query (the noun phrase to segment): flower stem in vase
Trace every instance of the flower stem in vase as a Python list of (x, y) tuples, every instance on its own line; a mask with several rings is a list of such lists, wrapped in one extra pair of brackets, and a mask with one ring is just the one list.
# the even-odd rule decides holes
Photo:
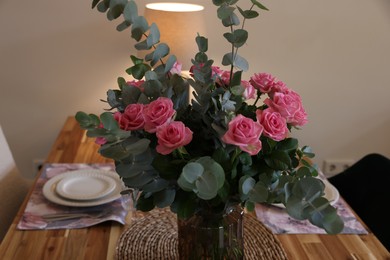
[(241, 207), (237, 206), (238, 207), (231, 207), (219, 214), (212, 212), (197, 214), (187, 219), (182, 219), (178, 218), (178, 229), (179, 251), (180, 259), (184, 260), (201, 259), (201, 260), (210, 259), (244, 259), (243, 234), (243, 211)]

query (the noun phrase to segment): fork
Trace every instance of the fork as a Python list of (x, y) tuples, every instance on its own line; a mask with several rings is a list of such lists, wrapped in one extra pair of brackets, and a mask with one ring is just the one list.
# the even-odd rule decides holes
[(92, 218), (98, 218), (108, 214), (108, 212), (100, 211), (102, 212), (86, 213), (62, 213), (46, 214), (41, 216), (43, 220), (48, 221), (56, 221), (72, 219), (85, 217)]

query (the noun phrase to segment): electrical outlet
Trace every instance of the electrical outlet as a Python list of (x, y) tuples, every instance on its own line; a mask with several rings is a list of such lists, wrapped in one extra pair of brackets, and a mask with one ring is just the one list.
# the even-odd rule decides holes
[(33, 172), (36, 174), (38, 174), (41, 169), (43, 165), (45, 160), (43, 159), (33, 159), (32, 165), (33, 167)]
[(354, 160), (350, 159), (328, 159), (324, 161), (324, 165), (323, 169), (324, 173), (327, 177), (330, 177), (342, 172), (351, 166), (354, 162)]

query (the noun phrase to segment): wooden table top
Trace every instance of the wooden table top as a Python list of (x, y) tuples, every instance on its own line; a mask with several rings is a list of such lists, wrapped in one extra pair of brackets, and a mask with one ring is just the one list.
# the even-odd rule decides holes
[[(116, 243), (125, 226), (115, 222), (106, 222), (89, 228), (60, 230), (32, 230), (24, 231), (15, 229), (23, 213), (29, 197), (28, 195), (25, 200), (0, 246), (0, 260), (39, 259), (114, 259)], [(337, 260), (344, 259), (390, 259), (390, 254), (375, 236), (371, 233), (362, 235), (348, 234), (333, 235), (323, 234), (277, 234), (276, 236), (281, 242), (289, 258), (303, 260), (322, 259), (326, 260), (333, 259)], [(68, 117), (45, 163), (106, 163), (111, 161), (100, 156), (97, 152), (98, 147), (92, 138), (87, 138), (84, 131), (80, 128), (74, 117)]]

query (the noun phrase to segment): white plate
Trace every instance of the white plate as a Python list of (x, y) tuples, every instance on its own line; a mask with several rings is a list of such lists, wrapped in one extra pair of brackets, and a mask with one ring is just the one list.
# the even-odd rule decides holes
[[(57, 204), (66, 206), (81, 207), (85, 207), (101, 205), (115, 200), (121, 198), (120, 192), (123, 188), (122, 182), (116, 172), (94, 169), (83, 169), (81, 170), (71, 171), (63, 173), (53, 177), (46, 182), (43, 187), (43, 195), (50, 201)], [(68, 177), (72, 176), (77, 176), (81, 174), (85, 174), (87, 172), (97, 174), (103, 174), (111, 178), (115, 181), (115, 187), (113, 191), (107, 195), (101, 198), (93, 200), (72, 200), (61, 197), (56, 191), (56, 187), (61, 180)]]
[(56, 192), (61, 196), (68, 199), (79, 200), (92, 200), (101, 198), (111, 193), (115, 189), (116, 183), (114, 179), (108, 176), (102, 174), (98, 172), (82, 172), (76, 175), (71, 173), (69, 176), (63, 178), (57, 183), (56, 188)]
[[(324, 197), (329, 200), (330, 204), (333, 205), (338, 201), (340, 195), (339, 194), (338, 190), (328, 181), (324, 179), (321, 179), (325, 185), (324, 192)], [(282, 208), (286, 208), (284, 207), (286, 206), (281, 203), (276, 203), (271, 205)]]

